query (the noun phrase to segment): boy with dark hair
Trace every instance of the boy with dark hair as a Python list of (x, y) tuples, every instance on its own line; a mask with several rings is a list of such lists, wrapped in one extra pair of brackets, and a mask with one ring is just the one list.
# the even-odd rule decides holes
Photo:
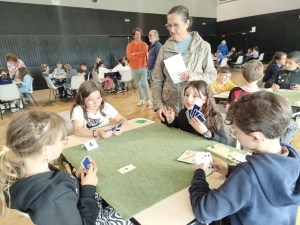
[(204, 164), (194, 166), (194, 176), (189, 191), (192, 208), (197, 220), (206, 223), (224, 218), (223, 220), (225, 225), (234, 225), (241, 224), (245, 225), (286, 224), (296, 224), (297, 210), (300, 203), (300, 156), (296, 149), (291, 146), (280, 143), (280, 138), (285, 132), (291, 119), (292, 112), (289, 103), (282, 97), (273, 93), (264, 91), (260, 91), (249, 95), (243, 95), (239, 101), (234, 102), (228, 110), (226, 119), (231, 125), (238, 140), (243, 146), (254, 151), (252, 155), (246, 156), (246, 162), (239, 163), (236, 166), (228, 165), (219, 159), (213, 159), (211, 165), (215, 167), (217, 172), (227, 176), (226, 181), (217, 189), (210, 190), (203, 168)]
[(255, 92), (259, 90), (258, 86), (257, 85), (258, 80), (262, 78), (263, 76), (263, 69), (264, 69), (263, 65), (260, 61), (256, 60), (252, 60), (245, 64), (242, 70), (242, 77), (244, 82), (244, 86), (240, 87), (236, 87), (232, 89), (226, 102), (226, 110), (228, 109), (230, 105), (240, 97), (240, 95), (247, 95)]
[(88, 69), (87, 68), (87, 64), (84, 62), (83, 61), (80, 65), (81, 67), (81, 71), (77, 74), (85, 77), (85, 80), (89, 80), (89, 75), (90, 73)]
[(265, 84), (264, 88), (271, 88), (274, 90), (285, 89), (300, 90), (300, 53), (299, 51), (295, 51), (288, 54), (287, 57), (285, 65), (285, 69), (277, 71)]
[(216, 81), (210, 85), (210, 88), (213, 94), (216, 94), (228, 91), (231, 91), (236, 85), (230, 80), (232, 72), (229, 66), (219, 67), (218, 75)]

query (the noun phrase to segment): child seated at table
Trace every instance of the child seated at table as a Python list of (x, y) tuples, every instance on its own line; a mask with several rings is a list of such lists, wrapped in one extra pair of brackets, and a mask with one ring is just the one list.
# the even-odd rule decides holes
[[(225, 144), (228, 142), (226, 134), (224, 130), (223, 121), (222, 115), (217, 111), (217, 107), (213, 98), (212, 93), (207, 83), (201, 80), (201, 81), (191, 81), (184, 91), (184, 104), (185, 108), (181, 110), (177, 116), (175, 116), (175, 113), (172, 108), (168, 108), (164, 107), (165, 115), (165, 119), (164, 123), (170, 127), (175, 127), (187, 132), (198, 135), (205, 138)], [(203, 114), (206, 121), (203, 123), (196, 117), (190, 118), (190, 122), (186, 114), (187, 110), (192, 110), (195, 105), (201, 107), (200, 112)]]
[(0, 68), (0, 85), (12, 84), (12, 80), (8, 73), (8, 71), (4, 68)]
[(59, 98), (62, 99), (63, 97), (63, 91), (64, 89), (62, 85), (63, 85), (63, 81), (62, 83), (59, 79), (55, 79), (55, 77), (51, 74), (49, 72), (49, 66), (46, 64), (41, 64), (40, 68), (40, 72), (41, 71), (43, 76), (45, 77), (49, 77), (54, 85), (57, 87), (58, 87), (59, 94)]
[(90, 73), (88, 69), (87, 70), (87, 66), (86, 62), (83, 62), (80, 64), (81, 70), (78, 74), (79, 75), (83, 75), (85, 78), (85, 80), (89, 80), (90, 79), (89, 77)]
[(210, 85), (210, 88), (213, 94), (216, 94), (228, 91), (230, 91), (236, 86), (230, 79), (232, 74), (231, 70), (229, 66), (224, 66), (219, 69), (217, 78), (215, 82)]
[(69, 98), (74, 98), (74, 97), (71, 93), (70, 89), (69, 89), (71, 85), (71, 79), (73, 76), (77, 76), (77, 71), (76, 69), (72, 69), (72, 68), (70, 64), (66, 64), (65, 66), (64, 64), (64, 69), (67, 73), (66, 74), (66, 81), (63, 85), (66, 91), (66, 96)]
[(66, 71), (62, 68), (63, 64), (61, 61), (58, 61), (56, 64), (57, 68), (54, 69), (53, 74), (54, 75), (66, 75)]
[(273, 56), (272, 60), (269, 63), (267, 67), (264, 71), (264, 76), (262, 80), (263, 84), (262, 87), (264, 87), (264, 83), (268, 81), (278, 70), (282, 70), (284, 65), (285, 65), (286, 59), (286, 53), (282, 52), (276, 52)]
[[(20, 68), (19, 69), (19, 79), (17, 78), (14, 79), (17, 81), (21, 81), (20, 85), (19, 83), (18, 85), (18, 89), (20, 93), (22, 93), (25, 98), (26, 102), (29, 104), (31, 103), (29, 99), (30, 98), (30, 94), (28, 93), (31, 89), (32, 78), (30, 73), (26, 67), (22, 67)], [(23, 107), (20, 101), (20, 108), (22, 108)], [(18, 101), (17, 104), (19, 104)]]
[[(98, 138), (107, 138), (113, 135), (121, 135), (127, 125), (127, 119), (120, 114), (112, 105), (105, 101), (105, 97), (103, 96), (102, 89), (98, 83), (92, 80), (83, 82), (79, 88), (78, 94), (76, 95), (73, 108), (71, 110), (71, 121), (73, 125), (74, 134), (78, 136), (84, 136)], [(123, 125), (114, 132), (110, 131), (106, 131), (98, 128), (109, 125), (109, 119), (112, 119), (117, 122)]]
[(259, 224), (263, 225), (268, 224), (296, 224), (297, 213), (300, 202), (300, 157), (298, 151), (290, 145), (280, 143), (280, 138), (286, 131), (292, 116), (291, 108), (288, 102), (282, 97), (276, 94), (265, 91), (261, 91), (248, 95), (244, 95), (239, 101), (233, 102), (227, 113), (226, 121), (232, 126), (234, 134), (242, 145), (246, 148), (254, 151), (252, 155), (247, 155), (245, 162), (238, 163), (236, 166), (228, 165), (220, 159), (213, 159), (210, 165), (216, 168), (216, 172), (226, 175), (227, 179), (218, 189), (210, 189), (206, 179), (206, 175), (203, 169), (204, 164), (194, 166), (194, 175), (189, 189), (191, 205), (197, 220), (206, 224), (223, 218), (223, 224), (228, 225), (242, 224), (247, 225)]
[(122, 88), (121, 90), (120, 85), (119, 86), (118, 80), (122, 80), (121, 79), (120, 71), (130, 70), (130, 67), (126, 65), (126, 64), (123, 58), (119, 58), (121, 59), (118, 59), (118, 65), (114, 67), (111, 71), (112, 72), (119, 72), (119, 74), (114, 76), (113, 79), (113, 81), (116, 87), (117, 91), (117, 93), (123, 92), (122, 91), (122, 90), (126, 90), (125, 87), (125, 82), (121, 82)]
[(265, 84), (266, 89), (267, 88), (271, 88), (276, 91), (280, 89), (285, 89), (300, 90), (300, 53), (299, 51), (295, 51), (288, 54), (286, 59), (285, 68), (284, 70), (280, 70), (275, 73)]
[(221, 52), (220, 50), (217, 50), (216, 54), (217, 56), (217, 65), (220, 65), (224, 57)]
[(102, 204), (103, 200), (99, 194), (95, 192), (98, 181), (96, 163), (90, 158), (89, 168), (86, 170), (81, 166), (72, 174), (58, 170), (57, 168), (47, 163), (58, 158), (62, 151), (63, 145), (67, 143), (67, 132), (65, 122), (60, 116), (52, 112), (39, 111), (33, 110), (23, 110), (12, 117), (6, 132), (6, 143), (0, 151), (0, 163), (1, 161), (0, 174), (1, 178), (0, 185), (0, 205), (1, 209), (0, 216), (5, 216), (8, 212), (8, 208), (16, 209), (29, 214), (30, 218), (34, 224), (46, 224), (50, 225), (63, 224), (131, 224), (130, 220), (125, 222), (111, 206), (103, 208)]
[(112, 72), (109, 69), (105, 68), (103, 63), (104, 62), (100, 61), (96, 63), (95, 73), (96, 72), (100, 81), (104, 82), (104, 91), (109, 93), (114, 91), (113, 88), (113, 80), (109, 77), (104, 77), (104, 73), (107, 73)]
[(229, 96), (226, 102), (226, 110), (229, 110), (228, 109), (232, 103), (233, 102), (239, 99), (240, 96), (245, 95), (246, 95), (259, 91), (259, 89), (257, 85), (258, 80), (262, 79), (263, 73), (263, 69), (264, 69), (263, 65), (260, 61), (256, 60), (252, 60), (247, 63), (244, 66), (242, 70), (242, 77), (244, 85), (241, 87), (236, 87), (231, 90), (229, 94)]

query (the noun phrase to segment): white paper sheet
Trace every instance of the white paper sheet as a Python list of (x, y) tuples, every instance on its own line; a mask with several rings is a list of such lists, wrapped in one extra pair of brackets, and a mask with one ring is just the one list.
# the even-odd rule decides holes
[(181, 54), (178, 54), (176, 55), (164, 60), (165, 65), (174, 84), (175, 84), (179, 83), (184, 82), (180, 80), (179, 74), (183, 72), (187, 71), (187, 70), (186, 66), (184, 62)]

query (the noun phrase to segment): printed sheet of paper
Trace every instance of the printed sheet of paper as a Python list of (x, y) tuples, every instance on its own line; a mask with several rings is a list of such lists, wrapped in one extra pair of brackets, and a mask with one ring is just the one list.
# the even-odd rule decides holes
[(187, 70), (186, 66), (184, 62), (181, 54), (178, 54), (176, 55), (164, 60), (165, 65), (174, 84), (175, 84), (179, 83), (184, 82), (180, 80), (179, 74), (183, 72), (187, 71)]

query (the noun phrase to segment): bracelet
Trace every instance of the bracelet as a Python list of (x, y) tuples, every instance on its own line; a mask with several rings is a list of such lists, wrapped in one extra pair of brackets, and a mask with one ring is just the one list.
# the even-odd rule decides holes
[[(93, 130), (92, 134), (94, 138), (98, 138), (97, 131), (98, 130)], [(96, 131), (96, 136), (95, 134)]]

